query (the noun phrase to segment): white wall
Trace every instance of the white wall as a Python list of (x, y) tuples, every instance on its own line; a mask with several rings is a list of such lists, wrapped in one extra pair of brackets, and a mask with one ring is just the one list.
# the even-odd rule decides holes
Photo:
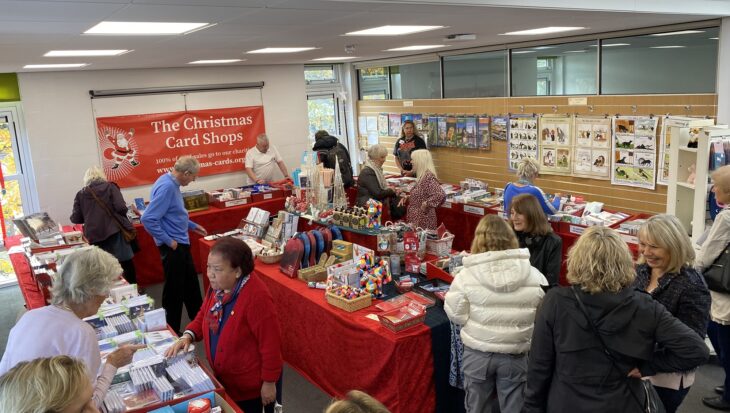
[(719, 38), (717, 80), (716, 88), (718, 96), (717, 121), (718, 124), (726, 124), (730, 123), (730, 16), (722, 19)]
[[(299, 165), (302, 151), (310, 146), (307, 136), (308, 120), (303, 65), (262, 66), (217, 68), (194, 68), (26, 73), (18, 73), (23, 108), (35, 178), (38, 193), (40, 210), (47, 211), (58, 223), (68, 223), (75, 194), (82, 186), (83, 174), (87, 167), (100, 162), (89, 90), (219, 84), (264, 81), (262, 95), (267, 135), (280, 152), (290, 171)], [(246, 184), (245, 172), (241, 172), (200, 178), (186, 188), (192, 189), (215, 189)], [(122, 190), (128, 204), (136, 197), (149, 198), (150, 185)], [(215, 101), (211, 101), (211, 108), (221, 107)]]

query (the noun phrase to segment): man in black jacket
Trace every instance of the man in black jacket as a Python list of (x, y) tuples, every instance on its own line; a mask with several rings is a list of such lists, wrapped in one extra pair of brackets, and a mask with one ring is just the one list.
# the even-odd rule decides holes
[(315, 142), (313, 149), (317, 154), (319, 162), (323, 163), (326, 168), (335, 169), (335, 156), (339, 162), (340, 170), (345, 188), (353, 187), (354, 183), (350, 158), (349, 153), (346, 147), (340, 143), (336, 137), (332, 136), (325, 130), (319, 130), (315, 135)]

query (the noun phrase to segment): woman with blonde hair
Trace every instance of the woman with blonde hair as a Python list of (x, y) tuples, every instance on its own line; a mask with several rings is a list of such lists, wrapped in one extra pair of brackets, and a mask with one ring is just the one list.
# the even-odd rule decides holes
[(326, 410), (325, 413), (390, 413), (390, 411), (381, 403), (369, 395), (361, 391), (353, 390), (348, 392), (344, 400), (336, 400), (331, 403)]
[(436, 211), (436, 209), (445, 201), (446, 195), (437, 177), (432, 157), (429, 151), (425, 150), (416, 150), (411, 155), (413, 166), (416, 175), (417, 181), (408, 198), (408, 203), (406, 221), (424, 229), (436, 229), (438, 225)]
[[(703, 339), (706, 334), (710, 308), (710, 294), (701, 275), (693, 268), (695, 253), (688, 235), (681, 223), (676, 217), (664, 214), (650, 217), (640, 228), (638, 234), (640, 255), (636, 269), (636, 277), (634, 287), (649, 294), (660, 303), (675, 317), (693, 330)], [(695, 371), (679, 371), (659, 374), (650, 377), (668, 413), (674, 413), (683, 401), (695, 379)]]
[(491, 397), (496, 389), (501, 412), (508, 413), (521, 411), (523, 404), (523, 392), (527, 369), (527, 354), (530, 349), (530, 341), (536, 310), (545, 294), (540, 286), (548, 284), (546, 278), (536, 269), (530, 265), (528, 249), (519, 249), (516, 235), (503, 219), (495, 215), (487, 215), (481, 219), (476, 229), (471, 250), (473, 255), (463, 258), (464, 268), (454, 280), (446, 296), (444, 310), (453, 323), (462, 326), (460, 336), (464, 346), (462, 368), (464, 377), (465, 405), (467, 413), (485, 412)]
[(554, 214), (559, 210), (560, 204), (560, 198), (558, 193), (551, 201), (540, 188), (534, 185), (534, 181), (539, 175), (539, 165), (537, 161), (531, 158), (523, 158), (517, 168), (516, 175), (519, 181), (508, 183), (504, 190), (504, 213), (508, 215), (511, 211), (511, 202), (513, 197), (522, 194), (530, 194), (536, 197), (545, 214), (549, 215)]
[(546, 295), (535, 320), (527, 377), (524, 412), (643, 412), (647, 396), (640, 378), (662, 372), (688, 371), (707, 361), (709, 353), (703, 339), (695, 332), (670, 314), (663, 305), (649, 295), (638, 292), (632, 286), (635, 276), (632, 258), (627, 245), (614, 230), (599, 225), (586, 229), (568, 254), (568, 277), (571, 287), (551, 289)]
[(117, 184), (108, 180), (103, 170), (97, 166), (91, 166), (85, 173), (83, 182), (84, 186), (75, 196), (70, 222), (77, 224), (84, 224), (83, 232), (88, 241), (115, 256), (119, 261), (124, 271), (123, 276), (131, 284), (136, 283), (136, 271), (133, 262), (134, 253), (130, 243), (123, 238), (121, 227), (130, 232), (134, 232), (134, 227), (126, 216), (127, 208), (125, 201)]
[(20, 363), (10, 370), (0, 378), (0, 411), (18, 413), (45, 413), (49, 412), (66, 413), (99, 413), (92, 400), (93, 389), (89, 380), (85, 366), (82, 361), (66, 356), (58, 356), (49, 358), (42, 358)]

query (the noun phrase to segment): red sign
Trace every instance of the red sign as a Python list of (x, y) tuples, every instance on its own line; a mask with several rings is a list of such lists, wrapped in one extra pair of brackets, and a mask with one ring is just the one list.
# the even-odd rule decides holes
[(97, 135), (103, 168), (109, 180), (117, 183), (121, 187), (131, 187), (152, 183), (173, 166), (177, 158), (184, 155), (191, 155), (198, 159), (201, 165), (200, 176), (212, 175), (244, 170), (244, 160), (248, 148), (255, 146), (257, 136), (265, 131), (263, 106), (203, 110), (97, 118)]

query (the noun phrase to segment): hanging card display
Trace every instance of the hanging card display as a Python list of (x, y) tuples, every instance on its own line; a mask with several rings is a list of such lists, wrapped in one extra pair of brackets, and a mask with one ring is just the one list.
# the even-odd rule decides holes
[(402, 123), (400, 114), (392, 114), (392, 113), (388, 115), (388, 135), (391, 136), (400, 137)]
[(437, 128), (438, 132), (437, 145), (435, 146), (447, 146), (448, 138), (447, 120), (446, 116), (438, 116)]
[(573, 176), (588, 177), (598, 179), (610, 179), (610, 171), (609, 167), (611, 163), (610, 151), (609, 147), (611, 132), (611, 119), (606, 117), (576, 116), (574, 120), (573, 135), (573, 151), (574, 155), (573, 170)]
[(442, 146), (452, 147), (456, 146), (457, 132), (456, 130), (457, 126), (457, 118), (452, 115), (446, 115), (446, 138)]
[(656, 155), (656, 135), (657, 119), (653, 117), (635, 116), (618, 116), (613, 118), (612, 161), (611, 180), (612, 184), (654, 189), (655, 185)]
[(468, 116), (465, 120), (465, 130), (463, 138), (465, 140), (465, 144), (466, 148), (473, 149), (478, 149), (477, 136), (477, 118), (472, 116)]
[(538, 119), (533, 115), (510, 115), (509, 122), (508, 163), (510, 170), (515, 171), (521, 160), (527, 157), (537, 160), (538, 156)]
[(490, 131), (490, 135), (493, 140), (503, 141), (507, 141), (508, 131), (508, 127), (509, 123), (507, 117), (498, 116), (491, 118)]
[(490, 117), (486, 116), (481, 116), (477, 118), (477, 145), (480, 150), (490, 150), (491, 148), (490, 121)]
[(572, 126), (573, 120), (571, 116), (565, 116), (545, 115), (539, 118), (539, 128), (540, 132), (539, 136), (541, 173), (570, 175), (572, 172)]
[[(427, 122), (426, 134), (425, 138), (429, 147), (434, 147), (438, 146), (438, 116), (430, 116), (427, 118)], [(426, 118), (424, 114), (424, 122), (426, 122)]]
[(378, 115), (377, 122), (378, 135), (384, 137), (384, 136), (388, 136), (388, 131), (389, 121), (388, 114), (382, 114), (382, 113)]

